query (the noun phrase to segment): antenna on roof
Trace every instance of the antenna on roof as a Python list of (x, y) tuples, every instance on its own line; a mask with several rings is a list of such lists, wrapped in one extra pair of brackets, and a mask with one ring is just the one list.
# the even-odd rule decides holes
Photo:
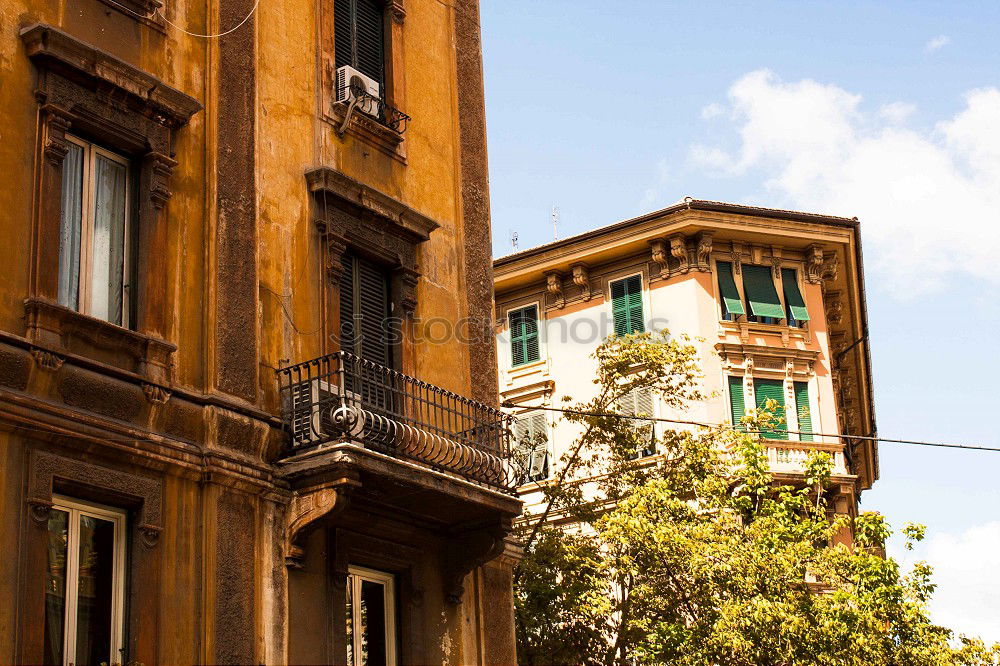
[(558, 208), (553, 205), (551, 217), (552, 215), (553, 233), (554, 235), (553, 240), (558, 240)]
[(512, 250), (516, 251), (518, 248), (518, 234), (516, 230), (510, 230), (510, 241)]

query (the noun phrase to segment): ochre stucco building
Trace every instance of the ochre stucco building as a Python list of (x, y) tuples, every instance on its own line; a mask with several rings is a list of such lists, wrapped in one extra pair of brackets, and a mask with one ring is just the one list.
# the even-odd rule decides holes
[[(608, 335), (663, 330), (690, 336), (698, 347), (702, 390), (709, 398), (684, 410), (671, 410), (649, 392), (631, 396), (620, 407), (623, 413), (710, 424), (739, 423), (746, 409), (761, 406), (767, 397), (776, 401), (786, 422), (764, 438), (771, 470), (777, 483), (802, 483), (805, 459), (811, 451), (826, 451), (832, 458), (832, 510), (854, 517), (861, 494), (878, 478), (878, 455), (867, 337), (867, 317), (858, 219), (690, 199), (668, 208), (502, 257), (494, 261), (500, 395), (514, 405), (517, 438), (526, 442), (515, 455), (526, 516), (543, 500), (541, 490), (555, 476), (559, 459), (580, 434), (580, 427), (538, 407), (559, 408), (565, 395), (586, 401), (596, 367), (590, 355)], [(657, 450), (644, 450), (637, 464), (656, 459)], [(657, 423), (656, 428), (687, 428), (684, 424)], [(851, 535), (845, 532), (838, 538), (849, 543)]]
[(352, 663), (356, 664), (513, 663), (510, 523), (521, 510), (505, 472), (506, 416), (497, 410), (489, 214), (478, 2), (474, 0), (266, 0), (0, 0), (0, 211), (0, 514), (6, 535), (0, 567), (0, 663)]

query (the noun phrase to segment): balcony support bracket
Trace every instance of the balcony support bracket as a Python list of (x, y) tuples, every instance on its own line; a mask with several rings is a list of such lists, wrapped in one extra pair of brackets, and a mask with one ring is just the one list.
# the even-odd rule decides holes
[(496, 523), (459, 532), (450, 540), (445, 573), (445, 593), (447, 601), (452, 604), (460, 604), (464, 595), (464, 579), (472, 571), (503, 554), (505, 547), (505, 539), (512, 529), (511, 518), (503, 518)]
[(321, 520), (327, 520), (343, 512), (349, 504), (351, 493), (361, 485), (356, 474), (345, 474), (336, 479), (295, 491), (286, 513), (285, 544), (285, 558), (286, 566), (292, 569), (302, 569), (305, 555), (304, 545), (306, 536), (320, 524)]

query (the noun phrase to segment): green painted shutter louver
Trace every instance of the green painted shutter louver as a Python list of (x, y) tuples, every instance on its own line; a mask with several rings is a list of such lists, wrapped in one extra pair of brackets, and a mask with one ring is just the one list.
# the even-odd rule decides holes
[(785, 315), (772, 278), (771, 269), (765, 266), (753, 265), (743, 265), (742, 269), (744, 290), (752, 315), (782, 319)]
[(809, 321), (809, 316), (808, 311), (805, 305), (803, 297), (798, 286), (795, 269), (786, 269), (781, 270), (784, 297), (791, 317), (798, 321)]
[(532, 305), (512, 311), (508, 314), (511, 338), (511, 366), (517, 366), (536, 361), (540, 359), (538, 334), (537, 311), (536, 306)]
[(812, 427), (808, 386), (808, 382), (794, 382), (794, 388), (796, 407), (796, 411), (798, 418), (799, 441), (813, 441)]
[[(769, 399), (776, 401), (781, 408), (785, 406), (783, 380), (754, 379), (754, 387), (757, 410), (763, 409), (765, 401)], [(787, 424), (784, 422), (777, 425), (775, 430), (761, 433), (763, 436), (770, 439), (788, 439)], [(774, 415), (774, 419), (785, 419), (785, 413), (779, 410)]]
[(745, 414), (745, 401), (743, 383), (743, 377), (729, 376), (728, 380), (730, 399), (732, 423), (735, 428), (743, 430), (745, 427), (741, 425), (742, 419)]
[(618, 281), (612, 282), (610, 286), (615, 335), (621, 336), (644, 331), (642, 299), (642, 282), (640, 276), (636, 275)]
[(725, 315), (745, 315), (745, 310), (735, 282), (731, 262), (717, 262), (718, 280), (723, 313)]

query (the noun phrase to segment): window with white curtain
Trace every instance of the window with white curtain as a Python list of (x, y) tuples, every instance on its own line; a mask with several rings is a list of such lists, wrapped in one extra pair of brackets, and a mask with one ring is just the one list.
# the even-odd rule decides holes
[(348, 570), (346, 593), (346, 629), (347, 663), (351, 666), (396, 666), (395, 594), (393, 574), (352, 566)]
[(130, 172), (128, 159), (75, 137), (69, 135), (69, 150), (64, 160), (60, 230), (58, 300), (62, 305), (121, 326), (128, 326), (129, 208)]
[(75, 665), (124, 663), (123, 654), (125, 540), (125, 513), (119, 510), (57, 496), (49, 513), (48, 528), (48, 562), (45, 592), (44, 664)]

